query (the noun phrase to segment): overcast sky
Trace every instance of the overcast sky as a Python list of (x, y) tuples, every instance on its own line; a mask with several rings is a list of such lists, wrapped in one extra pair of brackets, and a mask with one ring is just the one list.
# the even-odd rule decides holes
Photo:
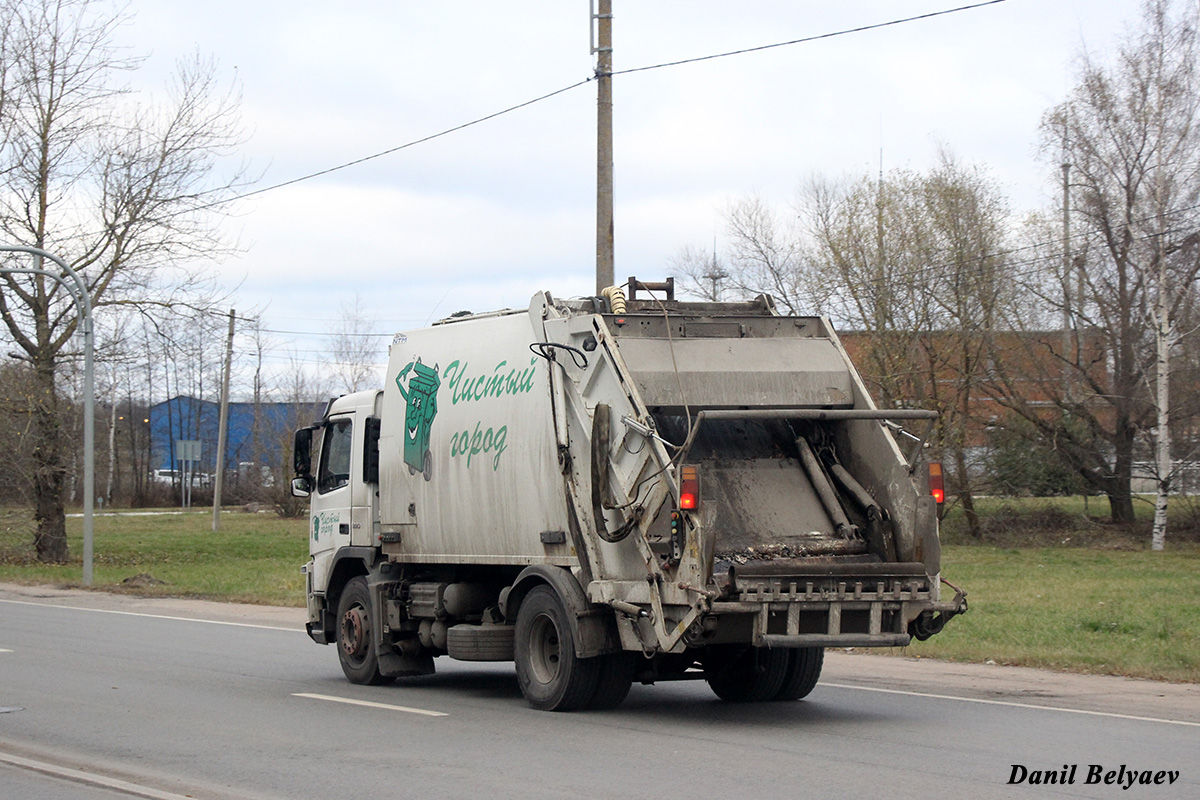
[[(1037, 127), (1044, 111), (1065, 97), (1081, 50), (1104, 53), (1139, 12), (1140, 0), (1007, 0), (998, 4), (919, 21), (758, 52), (614, 77), (616, 276), (659, 280), (681, 246), (711, 247), (727, 203), (754, 192), (783, 206), (808, 175), (859, 175), (896, 167), (927, 168), (943, 143), (965, 161), (986, 165), (1018, 210), (1052, 205), (1055, 167), (1037, 160)], [(357, 293), (380, 333), (417, 327), (456, 311), (524, 306), (539, 288), (563, 297), (593, 293), (596, 83), (589, 82), (539, 103), (381, 158), (241, 201), (229, 223), (244, 251), (216, 266), (240, 310), (258, 309), (272, 330), (326, 332)], [(588, 0), (238, 0), (131, 0), (122, 41), (149, 57), (137, 85), (159, 83), (178, 57), (197, 52), (215, 57), (225, 75), (241, 84), (248, 139), (243, 152), (265, 187), (388, 150), (575, 84), (592, 76)], [(640, 67), (826, 34), (969, 4), (962, 0), (614, 0), (614, 69)], [(317, 338), (285, 333), (302, 349), (319, 347)]]

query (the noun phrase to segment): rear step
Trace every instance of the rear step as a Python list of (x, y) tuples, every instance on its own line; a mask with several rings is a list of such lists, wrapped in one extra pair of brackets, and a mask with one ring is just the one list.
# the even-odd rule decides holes
[(722, 595), (729, 600), (713, 602), (714, 613), (749, 613), (754, 615), (754, 644), (761, 647), (891, 647), (908, 645), (912, 638), (906, 631), (906, 607), (913, 603), (923, 606), (933, 601), (932, 582), (921, 563), (812, 563), (799, 558), (756, 561), (729, 567)]

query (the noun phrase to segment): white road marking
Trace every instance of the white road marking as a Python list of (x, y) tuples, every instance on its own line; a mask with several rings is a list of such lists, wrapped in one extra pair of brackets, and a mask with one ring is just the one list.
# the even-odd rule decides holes
[(15, 651), (8, 649), (0, 648), (0, 653), (11, 653)]
[(1196, 727), (1200, 727), (1200, 723), (1188, 721), (1120, 714), (1112, 712), (1106, 712), (1001, 700), (997, 700), (927, 693), (912, 691), (821, 682), (819, 686), (937, 699), (1050, 711), (1079, 714), (1129, 720)]
[(154, 800), (185, 800), (191, 795), (183, 795), (159, 790), (112, 778), (96, 773), (73, 769), (0, 752), (0, 762), (5, 764), (78, 783), (114, 790), (127, 795)]
[(108, 609), (69, 606), (50, 603), (45, 603), (0, 599), (0, 603), (4, 603), (79, 611), (83, 611), (177, 621), (183, 621), (240, 627), (291, 632), (303, 631), (303, 628), (293, 627), (274, 626), (228, 621), (145, 613)]
[(446, 713), (428, 710), (361, 700), (320, 694), (306, 693), (294, 693), (293, 696), (360, 706), (383, 709), (436, 717), (449, 716)]

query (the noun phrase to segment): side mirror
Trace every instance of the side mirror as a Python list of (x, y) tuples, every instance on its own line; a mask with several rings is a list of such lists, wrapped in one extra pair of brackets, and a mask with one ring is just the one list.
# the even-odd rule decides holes
[(309, 497), (313, 488), (314, 480), (311, 475), (304, 475), (293, 478), (291, 485), (291, 492), (294, 497)]
[(294, 474), (298, 476), (308, 476), (312, 474), (311, 461), (313, 427), (306, 427), (297, 430), (294, 435), (293, 468)]

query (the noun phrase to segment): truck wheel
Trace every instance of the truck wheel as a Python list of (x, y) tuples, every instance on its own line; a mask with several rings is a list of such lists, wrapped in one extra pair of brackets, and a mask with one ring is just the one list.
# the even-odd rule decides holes
[(618, 652), (603, 655), (595, 659), (600, 662), (598, 679), (595, 693), (587, 704), (588, 708), (596, 710), (608, 710), (617, 708), (626, 698), (630, 690), (637, 665), (638, 654), (630, 652)]
[(532, 589), (521, 604), (516, 618), (514, 655), (518, 680), (524, 695), (531, 706), (539, 710), (564, 711), (581, 708), (591, 700), (598, 686), (600, 658), (581, 659), (576, 655), (575, 644), (567, 612), (557, 594), (551, 587), (543, 585)]
[(787, 649), (746, 646), (710, 647), (705, 659), (705, 678), (713, 692), (721, 699), (732, 702), (759, 702), (775, 698), (781, 690), (790, 662), (790, 653)]
[(352, 578), (343, 588), (338, 605), (337, 642), (339, 659), (345, 676), (353, 683), (365, 685), (383, 685), (393, 680), (380, 675), (378, 660), (374, 649), (370, 618), (370, 597), (365, 577)]
[(823, 664), (824, 649), (820, 647), (804, 647), (791, 650), (788, 667), (781, 687), (774, 699), (782, 701), (794, 701), (807, 696), (818, 683)]

